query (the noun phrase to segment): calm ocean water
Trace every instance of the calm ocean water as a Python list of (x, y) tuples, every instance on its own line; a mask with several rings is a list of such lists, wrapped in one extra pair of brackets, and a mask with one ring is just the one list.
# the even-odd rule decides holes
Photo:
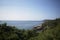
[(2, 23), (7, 23), (7, 25), (14, 26), (17, 28), (22, 29), (31, 29), (36, 26), (41, 24), (43, 22), (41, 21), (0, 21), (0, 25)]

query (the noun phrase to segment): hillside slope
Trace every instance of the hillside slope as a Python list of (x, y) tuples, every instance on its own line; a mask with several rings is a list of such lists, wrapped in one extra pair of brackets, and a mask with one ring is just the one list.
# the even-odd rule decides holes
[[(42, 25), (43, 29), (40, 29), (43, 31), (40, 31), (39, 35), (37, 37), (30, 39), (33, 40), (60, 40), (60, 18), (53, 20), (45, 20), (45, 21)], [(38, 31), (38, 30), (37, 29), (37, 31)]]
[[(0, 24), (0, 40), (60, 40), (60, 18), (53, 20), (45, 20), (45, 21), (41, 26), (37, 26), (36, 28), (31, 30), (26, 30), (22, 29), (22, 30), (16, 28), (12, 26), (7, 26), (7, 24), (6, 23), (2, 24)], [(38, 27), (40, 28), (36, 29)], [(38, 31), (40, 32), (37, 32)]]

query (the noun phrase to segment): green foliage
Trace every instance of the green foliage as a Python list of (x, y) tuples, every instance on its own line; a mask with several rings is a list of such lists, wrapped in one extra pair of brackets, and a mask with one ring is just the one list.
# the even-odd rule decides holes
[(5, 22), (4, 24), (0, 24), (0, 40), (28, 40), (32, 37), (38, 36), (37, 35), (36, 31), (32, 30), (23, 30), (25, 29), (21, 30), (16, 28), (12, 26), (7, 26), (7, 24)]
[(43, 29), (41, 30), (43, 31), (37, 32), (37, 30), (26, 30), (22, 29), (22, 30), (15, 28), (17, 27), (11, 26), (7, 26), (7, 23), (1, 24), (0, 25), (0, 40), (60, 40), (60, 19), (56, 19), (54, 20), (46, 20), (42, 25)]
[(32, 39), (32, 38), (30, 39), (35, 40), (60, 40), (60, 19), (57, 19), (53, 20), (49, 20), (45, 21), (42, 25), (43, 28), (44, 26), (44, 29), (41, 29), (45, 31), (41, 31), (38, 36)]

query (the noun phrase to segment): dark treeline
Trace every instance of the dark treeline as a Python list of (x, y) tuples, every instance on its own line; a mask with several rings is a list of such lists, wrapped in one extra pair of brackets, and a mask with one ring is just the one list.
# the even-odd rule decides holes
[[(1, 24), (0, 25), (0, 40), (60, 40), (60, 18), (53, 20), (45, 20), (43, 24), (42, 22), (42, 24), (37, 30), (37, 26), (35, 29), (30, 30), (26, 30), (22, 29), (23, 30), (19, 29), (15, 28), (17, 27), (11, 26), (7, 26), (7, 23)], [(40, 30), (38, 30), (39, 28)], [(42, 28), (43, 29), (41, 29), (41, 28)], [(40, 32), (37, 32), (38, 31)]]

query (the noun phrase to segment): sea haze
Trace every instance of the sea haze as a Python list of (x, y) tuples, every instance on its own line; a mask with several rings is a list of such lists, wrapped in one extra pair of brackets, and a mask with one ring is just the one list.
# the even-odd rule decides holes
[(7, 25), (12, 26), (14, 26), (19, 29), (31, 29), (36, 26), (41, 24), (43, 22), (41, 21), (0, 21), (0, 24), (5, 23), (7, 23)]

